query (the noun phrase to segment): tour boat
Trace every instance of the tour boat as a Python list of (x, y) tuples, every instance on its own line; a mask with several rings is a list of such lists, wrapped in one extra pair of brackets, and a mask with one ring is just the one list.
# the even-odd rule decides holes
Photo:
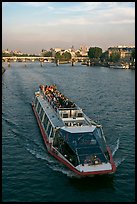
[(88, 117), (78, 105), (70, 100), (59, 91), (55, 85), (40, 85), (38, 90), (35, 92), (34, 97), (32, 103), (32, 107), (34, 111), (44, 142), (49, 153), (71, 170), (76, 174), (82, 176), (90, 176), (108, 174), (113, 174), (116, 170), (116, 166), (110, 149), (106, 142), (105, 135), (104, 137), (102, 126), (98, 124)]

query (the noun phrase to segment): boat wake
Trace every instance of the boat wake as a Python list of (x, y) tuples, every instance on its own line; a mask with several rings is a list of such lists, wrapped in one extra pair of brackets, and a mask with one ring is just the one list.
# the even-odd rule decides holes
[(119, 137), (116, 141), (116, 144), (111, 146), (112, 154), (113, 158), (114, 156), (114, 161), (116, 165), (117, 168), (123, 161), (125, 161), (126, 157), (121, 157), (121, 154), (117, 154), (121, 152), (117, 151), (120, 149), (120, 139)]
[(124, 157), (122, 158), (115, 158), (114, 161), (116, 165), (117, 168), (123, 161), (125, 161), (126, 158)]
[(48, 152), (44, 149), (38, 144), (37, 144), (33, 141), (32, 140), (30, 145), (30, 140), (28, 144), (27, 142), (25, 149), (26, 147), (27, 152), (28, 151), (38, 159), (44, 160), (48, 162), (49, 163), (54, 163), (54, 161), (50, 156), (49, 154), (48, 156)]
[(25, 147), (27, 151), (28, 151), (38, 159), (44, 160), (46, 161), (45, 164), (46, 165), (51, 169), (54, 171), (60, 172), (68, 176), (69, 177), (81, 177), (77, 175), (62, 164), (60, 163), (49, 154), (48, 153), (48, 152), (39, 145), (32, 141), (31, 140), (31, 145), (30, 142), (26, 144), (26, 147)]
[(113, 157), (119, 148), (120, 140), (119, 138), (118, 138), (116, 142), (116, 144), (113, 148), (112, 151), (112, 155)]
[(48, 167), (55, 171), (60, 172), (64, 174), (69, 177), (79, 177), (79, 176), (75, 174), (75, 173), (68, 169), (64, 166), (62, 165), (64, 164), (56, 163), (56, 165), (52, 166), (54, 165), (51, 165)]
[(49, 160), (49, 158), (47, 158), (48, 156), (43, 155), (40, 153), (38, 153), (36, 149), (30, 149), (29, 147), (25, 148), (33, 155), (38, 159), (47, 160)]

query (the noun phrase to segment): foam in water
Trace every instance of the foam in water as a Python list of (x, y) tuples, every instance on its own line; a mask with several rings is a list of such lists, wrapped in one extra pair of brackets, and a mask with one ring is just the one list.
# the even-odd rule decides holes
[(115, 162), (117, 168), (125, 159), (124, 156), (123, 158), (117, 158), (116, 157)]
[(69, 177), (80, 177), (78, 176), (73, 172), (68, 169), (62, 164), (60, 163), (56, 160), (50, 155), (48, 155), (48, 153), (41, 151), (43, 152), (37, 152), (40, 151), (36, 148), (32, 148), (34, 145), (35, 144), (31, 145), (31, 149), (30, 146), (30, 145), (31, 144), (27, 143), (27, 148), (26, 146), (27, 151), (28, 151), (37, 158), (40, 159), (47, 161), (45, 164), (50, 168), (55, 171), (61, 172)]
[[(125, 159), (125, 157), (123, 157), (119, 156), (121, 157), (116, 157), (115, 156), (114, 161), (115, 163), (117, 168)], [(114, 148), (112, 152), (112, 156), (114, 157), (114, 156), (118, 150), (120, 145), (120, 138), (118, 138), (116, 142), (116, 146), (115, 144)]]
[(64, 164), (56, 163), (58, 164), (53, 166), (53, 165), (48, 166), (52, 169), (52, 170), (60, 172), (66, 175), (67, 175), (67, 176), (72, 178), (73, 177), (79, 178), (80, 176), (75, 174), (75, 173), (68, 169), (64, 166), (62, 165)]
[(120, 140), (118, 137), (116, 144), (116, 145), (113, 151), (112, 150), (112, 155), (113, 157), (119, 148)]
[(48, 161), (50, 163), (54, 163), (54, 160), (51, 159), (50, 155), (49, 155), (45, 152), (38, 152), (38, 149), (33, 149), (28, 146), (29, 147), (26, 147), (27, 150), (38, 159), (40, 159)]
[(25, 148), (33, 155), (37, 157), (35, 158), (38, 158), (39, 160), (39, 158), (43, 160), (47, 160), (46, 157), (38, 153), (37, 154), (37, 150), (32, 150), (34, 149)]

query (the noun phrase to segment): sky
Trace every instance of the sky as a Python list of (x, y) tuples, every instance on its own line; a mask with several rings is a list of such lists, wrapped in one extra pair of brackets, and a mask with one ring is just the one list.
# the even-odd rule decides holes
[(100, 47), (104, 51), (108, 49), (108, 47), (122, 45), (135, 45), (135, 2), (2, 2), (2, 50), (8, 49), (11, 50), (17, 50), (21, 51), (25, 53), (38, 54), (44, 49), (48, 50), (51, 48), (57, 48), (68, 49), (74, 46), (75, 49), (79, 49), (81, 46), (94, 47)]

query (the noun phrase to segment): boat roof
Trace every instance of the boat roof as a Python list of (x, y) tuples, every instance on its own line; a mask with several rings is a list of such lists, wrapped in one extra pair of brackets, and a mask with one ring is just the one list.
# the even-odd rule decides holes
[(41, 94), (40, 96), (39, 94), (38, 99), (42, 107), (46, 113), (46, 114), (49, 118), (49, 119), (55, 128), (56, 127), (60, 127), (64, 126), (64, 123), (59, 117), (55, 111), (48, 102), (48, 101), (45, 100)]
[(66, 126), (61, 128), (62, 130), (72, 133), (78, 133), (89, 132), (93, 132), (96, 127), (95, 125), (90, 125), (92, 126), (79, 126), (73, 127), (75, 126), (71, 127), (66, 127)]

